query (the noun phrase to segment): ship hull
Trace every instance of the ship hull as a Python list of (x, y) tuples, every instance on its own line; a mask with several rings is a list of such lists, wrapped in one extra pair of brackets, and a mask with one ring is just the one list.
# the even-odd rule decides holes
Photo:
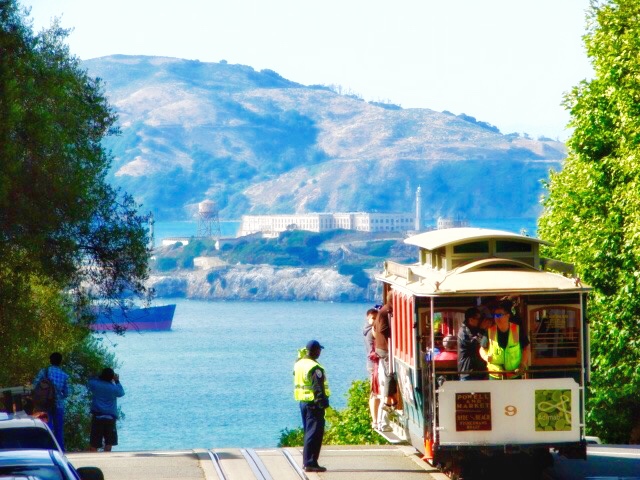
[(130, 309), (125, 313), (121, 310), (112, 310), (110, 314), (106, 313), (99, 313), (95, 321), (90, 327), (93, 331), (112, 331), (115, 329), (121, 329), (141, 331), (162, 331), (171, 330), (176, 304), (169, 305)]

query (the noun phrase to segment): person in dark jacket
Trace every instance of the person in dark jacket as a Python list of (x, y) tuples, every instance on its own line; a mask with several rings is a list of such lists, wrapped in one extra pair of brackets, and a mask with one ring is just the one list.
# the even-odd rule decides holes
[(318, 460), (324, 434), (325, 422), (325, 411), (329, 406), (329, 399), (330, 393), (328, 387), (325, 370), (317, 361), (324, 347), (315, 339), (306, 344), (306, 355), (298, 360), (294, 367), (294, 398), (299, 402), (304, 432), (303, 465), (305, 472), (323, 472), (327, 469), (319, 465)]
[(458, 370), (460, 373), (460, 380), (482, 380), (487, 379), (487, 368), (486, 363), (480, 355), (480, 349), (486, 334), (480, 327), (482, 320), (482, 314), (478, 308), (472, 307), (465, 312), (465, 319), (463, 324), (458, 331)]
[(92, 413), (90, 440), (90, 451), (96, 451), (104, 446), (104, 451), (107, 452), (111, 451), (113, 446), (118, 444), (116, 422), (118, 414), (117, 407), (117, 398), (124, 396), (125, 392), (119, 380), (119, 375), (114, 372), (112, 368), (104, 368), (100, 376), (89, 380), (88, 388), (92, 394), (91, 415)]

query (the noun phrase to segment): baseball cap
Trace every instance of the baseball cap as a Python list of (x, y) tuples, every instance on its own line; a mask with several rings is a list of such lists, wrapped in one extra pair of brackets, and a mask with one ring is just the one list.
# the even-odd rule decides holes
[(312, 340), (307, 343), (306, 348), (309, 352), (310, 351), (317, 348), (324, 349), (324, 347), (316, 340)]

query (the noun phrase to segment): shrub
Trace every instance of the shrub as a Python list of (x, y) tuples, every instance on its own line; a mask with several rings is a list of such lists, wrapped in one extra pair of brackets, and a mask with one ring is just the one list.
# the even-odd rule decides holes
[[(352, 383), (347, 395), (348, 399), (346, 408), (338, 411), (331, 408), (327, 409), (326, 414), (327, 427), (325, 433), (323, 444), (332, 445), (358, 445), (387, 444), (386, 440), (371, 429), (371, 419), (369, 410), (370, 382), (366, 380), (357, 380)], [(280, 430), (281, 434), (278, 447), (303, 446), (304, 433), (302, 428)]]
[(369, 276), (362, 270), (361, 270), (353, 274), (351, 278), (351, 282), (355, 285), (362, 288), (366, 288), (369, 286), (370, 280)]
[(163, 257), (156, 260), (156, 267), (159, 271), (164, 272), (176, 269), (177, 267), (177, 261), (175, 258), (167, 257)]

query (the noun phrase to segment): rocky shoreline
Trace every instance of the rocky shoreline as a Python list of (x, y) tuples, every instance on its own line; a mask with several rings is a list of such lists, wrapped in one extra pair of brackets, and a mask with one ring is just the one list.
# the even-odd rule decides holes
[(368, 288), (362, 288), (352, 283), (349, 276), (341, 275), (333, 268), (306, 268), (276, 267), (269, 265), (261, 265), (255, 266), (240, 265), (204, 270), (178, 270), (169, 275), (151, 274), (147, 285), (155, 290), (156, 297), (162, 298), (175, 297), (205, 300), (288, 301), (315, 301), (358, 302), (371, 301), (375, 297), (376, 283), (373, 277)]

